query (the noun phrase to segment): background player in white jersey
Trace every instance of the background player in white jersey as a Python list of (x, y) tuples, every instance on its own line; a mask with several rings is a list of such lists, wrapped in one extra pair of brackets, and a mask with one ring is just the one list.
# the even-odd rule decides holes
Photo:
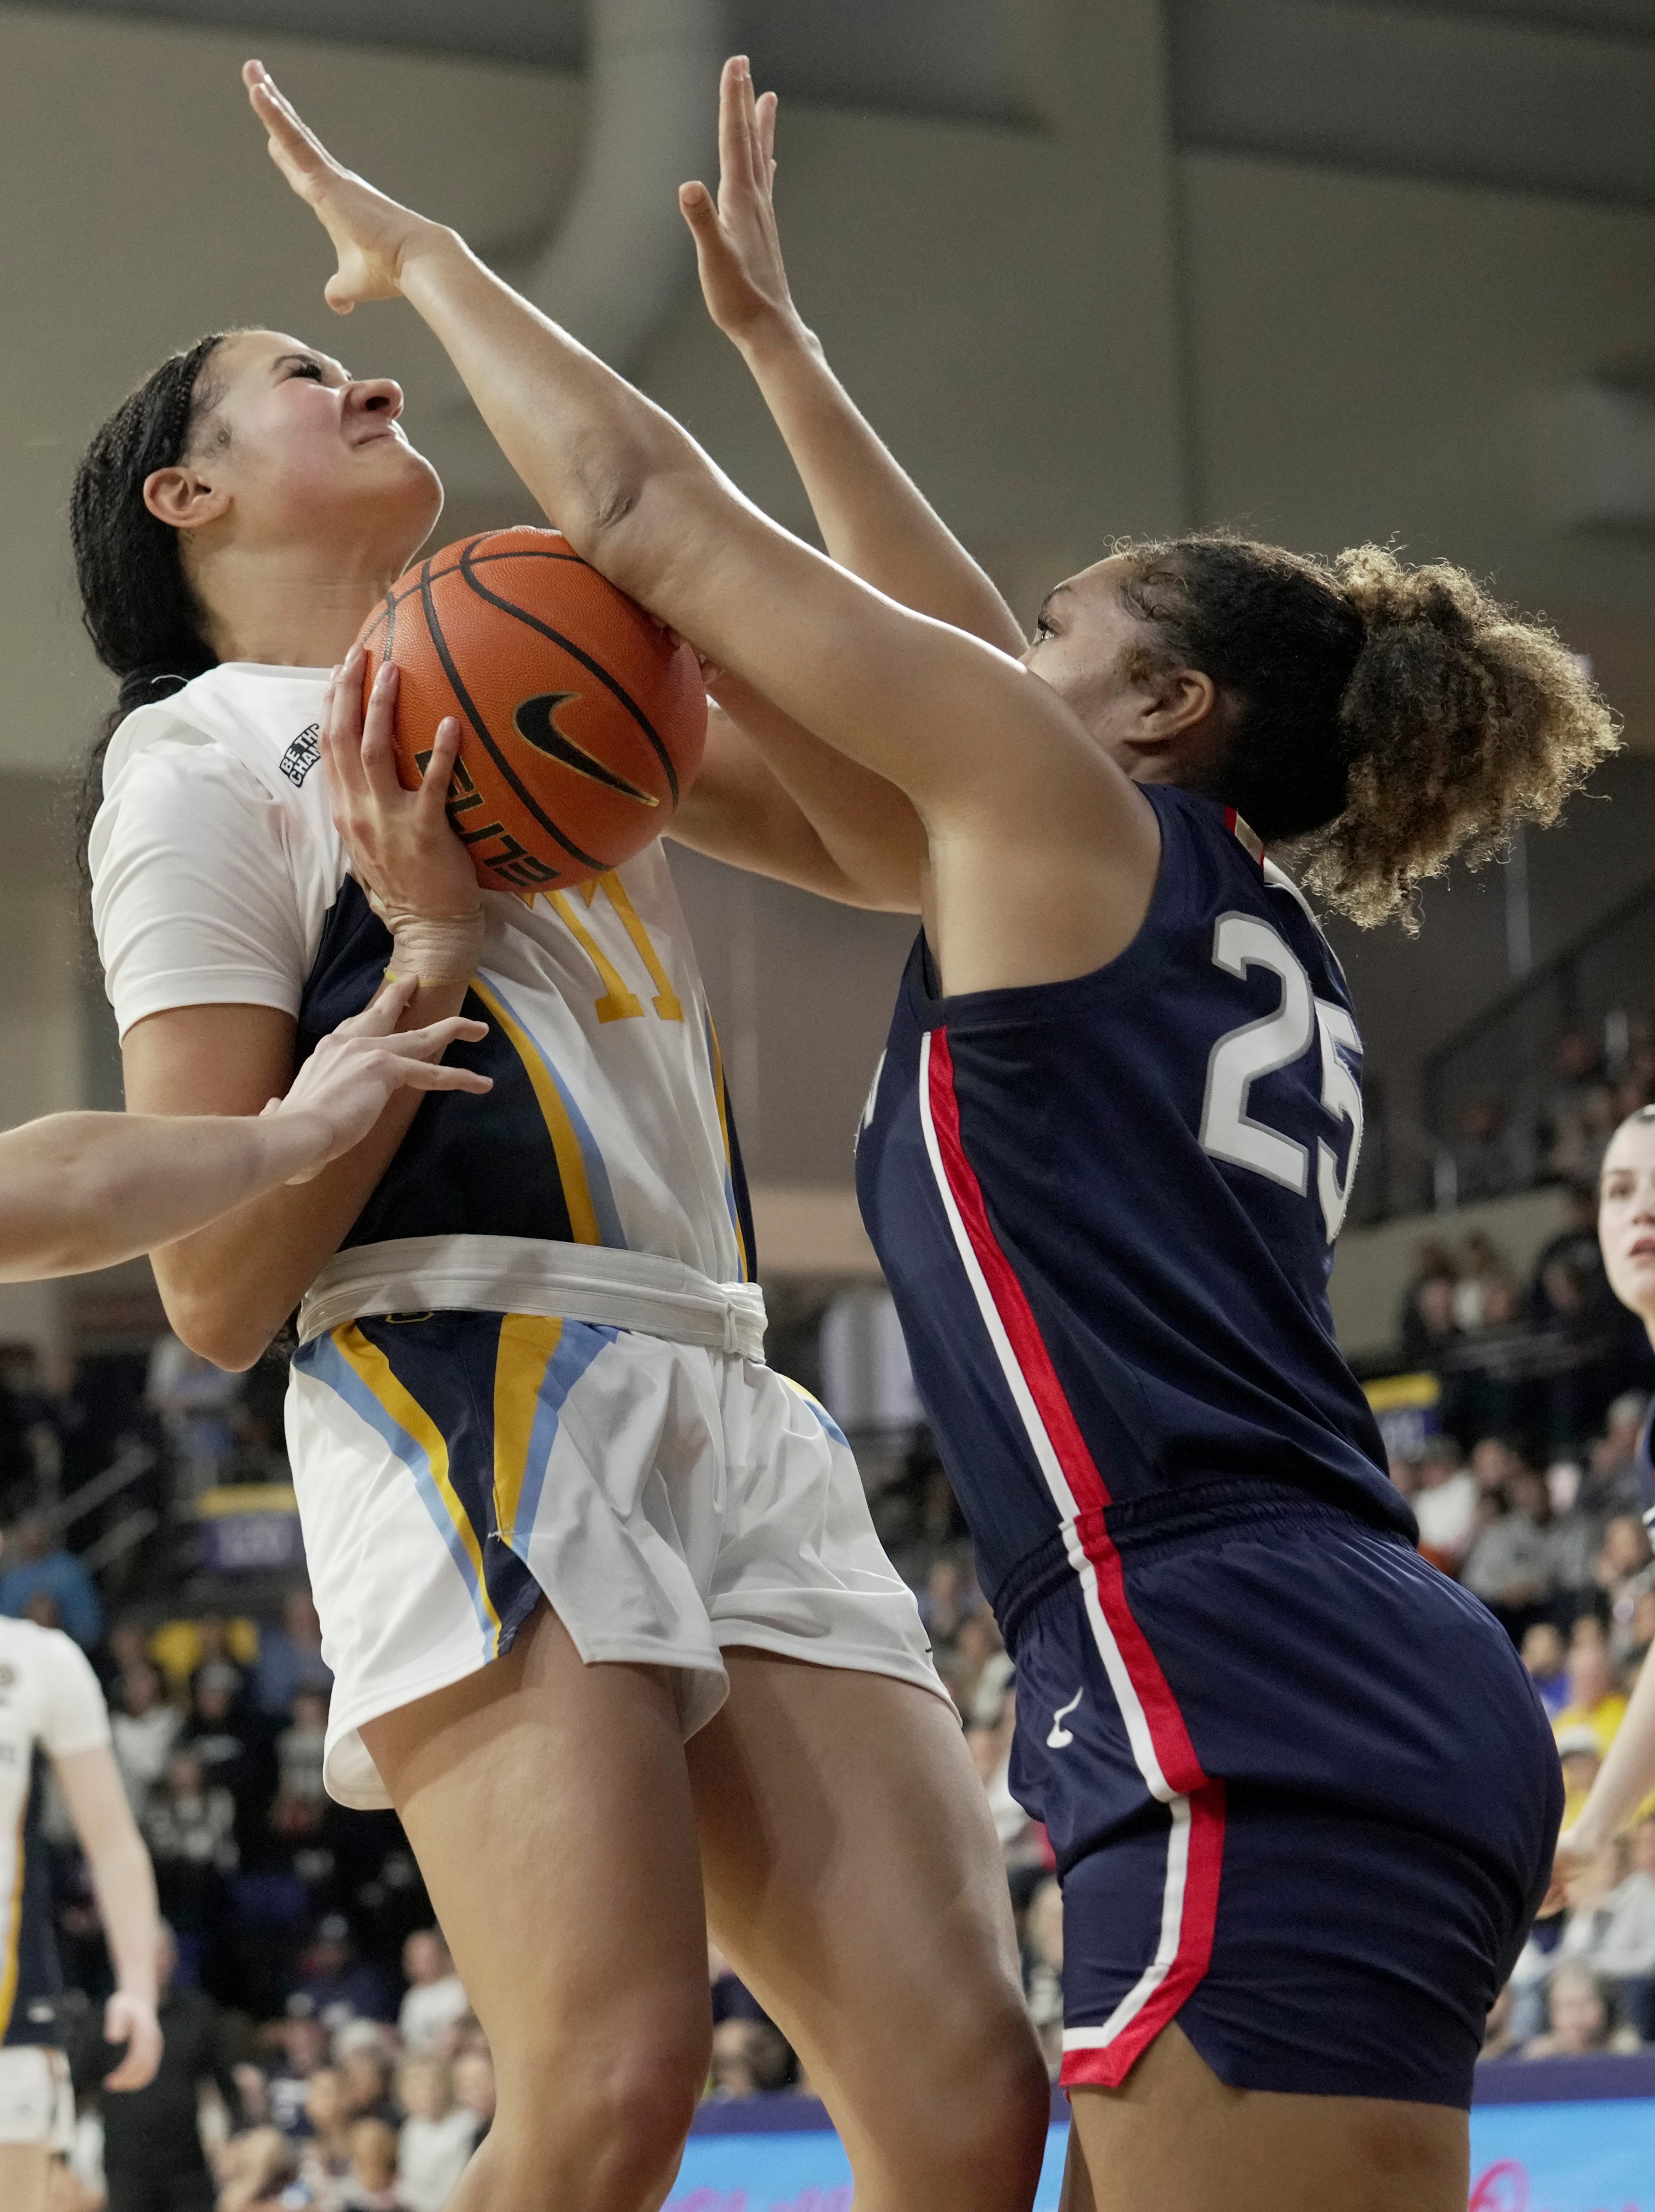
[[(1620, 1301), (1640, 1317), (1655, 1344), (1655, 1109), (1644, 1106), (1623, 1121), (1607, 1148), (1600, 1176), (1598, 1233), (1607, 1278)], [(1625, 1830), (1655, 1786), (1655, 1666), (1645, 1661), (1623, 1717), (1583, 1808), (1559, 1838), (1546, 1911), (1561, 1909), (1569, 1893), (1610, 1841)], [(1655, 1407), (1652, 1407), (1640, 1438), (1636, 1461), (1643, 1519), (1655, 1538)]]
[(22, 1620), (0, 1619), (0, 1894), (9, 1904), (0, 1936), (0, 2203), (9, 2212), (46, 2212), (51, 2157), (68, 2149), (75, 2110), (58, 2007), (63, 1986), (54, 1942), (47, 1850), (39, 1830), (45, 1762), (49, 1759), (87, 1859), (117, 1984), (105, 2009), (104, 2035), (127, 2050), (104, 2084), (112, 2092), (140, 2088), (154, 2075), (162, 2045), (155, 2016), (158, 1925), (153, 1873), (114, 1763), (105, 1701), (88, 1662), (65, 1633)]
[[(129, 708), (108, 749), (90, 847), (95, 920), (136, 1109), (240, 1113), (288, 1084), (315, 1038), (373, 997), (386, 964), (421, 978), (411, 1021), (475, 1011), (490, 1034), (454, 1057), (494, 1078), (490, 1101), (393, 1102), (367, 1141), (300, 1192), (280, 1192), (155, 1255), (156, 1275), (178, 1333), (222, 1364), (246, 1365), (301, 1305), (288, 1432), (313, 1583), (335, 1680), (326, 1776), (344, 1802), (397, 1804), (497, 2060), (500, 2117), (461, 2188), (468, 2201), (622, 2209), (660, 2201), (705, 2076), (705, 1918), (804, 2057), (847, 2137), (865, 2205), (1013, 2208), (1031, 2189), (1046, 2130), (1047, 2086), (1021, 2002), (1002, 1870), (975, 1773), (929, 1661), (915, 1602), (882, 1556), (845, 1441), (818, 1407), (764, 1368), (742, 1174), (703, 991), (659, 847), (592, 887), (553, 899), (482, 895), (458, 841), (427, 835), (390, 766), (388, 686), (358, 728), (358, 664), (328, 672), (437, 518), (441, 487), (400, 430), (401, 392), (277, 333), (211, 337), (164, 366), (98, 433), (77, 479), (72, 513), (88, 627)], [(726, 820), (817, 885), (852, 886), (860, 815), (885, 787), (828, 761), (848, 800), (829, 845), (732, 733), (721, 731), (685, 815)]]

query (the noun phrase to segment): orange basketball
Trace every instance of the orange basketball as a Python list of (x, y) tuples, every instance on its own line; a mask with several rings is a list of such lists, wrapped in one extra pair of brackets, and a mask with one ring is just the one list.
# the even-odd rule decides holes
[(528, 894), (573, 885), (623, 863), (664, 830), (699, 764), (706, 733), (706, 696), (695, 653), (671, 640), (640, 607), (582, 561), (557, 531), (519, 526), (454, 543), (418, 563), (399, 580), (360, 634), (368, 657), (367, 685), (387, 657), (401, 671), (394, 729), (399, 771), (405, 787), (416, 786), (441, 719), (456, 715), (463, 733), (447, 811), (484, 886)]

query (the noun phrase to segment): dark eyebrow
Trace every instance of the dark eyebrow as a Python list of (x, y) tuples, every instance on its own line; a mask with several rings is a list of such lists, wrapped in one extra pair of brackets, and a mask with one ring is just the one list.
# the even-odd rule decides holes
[(1043, 621), (1048, 610), (1056, 598), (1070, 592), (1072, 587), (1066, 582), (1058, 585), (1047, 593), (1041, 605), (1038, 619)]
[(344, 381), (350, 380), (342, 364), (332, 362), (328, 358), (307, 350), (287, 352), (276, 357), (271, 365), (273, 370), (289, 362), (301, 362), (316, 366), (326, 371), (331, 368), (337, 368)]

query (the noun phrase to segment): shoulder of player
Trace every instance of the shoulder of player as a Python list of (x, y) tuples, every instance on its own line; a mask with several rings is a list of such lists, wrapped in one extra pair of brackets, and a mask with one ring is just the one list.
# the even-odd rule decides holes
[(89, 1668), (89, 1662), (66, 1632), (25, 1619), (0, 1616), (0, 1692), (4, 1691), (21, 1677), (40, 1678)]
[(310, 788), (319, 789), (319, 720), (326, 689), (323, 672), (237, 665), (211, 669), (167, 698), (137, 708), (117, 728), (105, 757), (103, 782), (106, 799), (113, 799), (153, 775), (199, 779), (205, 774), (242, 790), (247, 797), (277, 800), (289, 808)]

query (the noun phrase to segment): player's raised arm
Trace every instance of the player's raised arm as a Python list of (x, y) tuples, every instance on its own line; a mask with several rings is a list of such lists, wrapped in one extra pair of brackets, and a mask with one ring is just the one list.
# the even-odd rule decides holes
[(453, 1018), (399, 1034), (394, 1026), (413, 998), (417, 979), (410, 975), (320, 1042), (289, 1091), (259, 1117), (69, 1113), (53, 1115), (0, 1135), (0, 1280), (20, 1280), (86, 1272), (161, 1247), (286, 1183), (307, 1181), (366, 1138), (399, 1089), (488, 1091), (489, 1078), (440, 1062), (448, 1043), (484, 1035), (484, 1024)]
[(248, 89), (279, 169), (328, 230), (339, 259), (325, 294), (338, 311), (402, 292), (447, 348), (508, 459), (585, 559), (783, 712), (904, 790), (927, 826), (937, 908), (946, 914), (947, 988), (957, 990), (1047, 981), (1087, 972), (1129, 943), (1147, 908), (1160, 850), (1153, 811), (1055, 692), (1007, 654), (948, 625), (908, 611), (781, 530), (735, 490), (675, 422), (481, 266), (456, 234), (400, 207), (332, 161), (256, 64), (247, 64)]
[(681, 187), (680, 206), (694, 237), (703, 292), (712, 320), (741, 353), (789, 449), (831, 556), (899, 603), (962, 629), (1016, 656), (1026, 641), (1013, 615), (993, 582), (945, 525), (852, 401), (794, 303), (782, 256), (773, 201), (776, 94), (756, 95), (745, 63), (733, 59), (725, 64), (720, 91), (720, 184), (716, 199), (699, 181)]

